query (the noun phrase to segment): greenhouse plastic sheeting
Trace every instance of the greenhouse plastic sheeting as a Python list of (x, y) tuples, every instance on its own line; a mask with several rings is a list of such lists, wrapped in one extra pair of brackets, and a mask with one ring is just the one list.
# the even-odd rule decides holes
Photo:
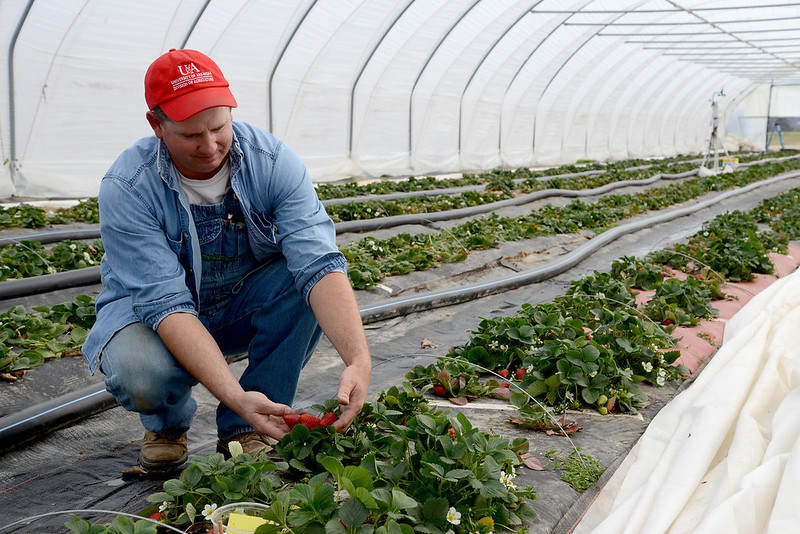
[[(92, 0), (5, 0), (0, 3), (0, 35), (6, 46), (0, 80), (0, 142), (3, 165), (0, 169), (0, 196), (77, 197), (95, 194), (104, 171), (121, 150), (151, 132), (144, 118), (143, 75), (151, 61), (171, 48), (193, 48), (211, 55), (225, 72), (240, 105), (233, 115), (276, 133), (301, 155), (316, 183), (351, 177), (401, 176), (570, 163), (583, 159), (606, 160), (703, 152), (711, 135), (711, 99), (718, 92), (722, 128), (738, 104), (755, 94), (761, 100), (775, 98), (781, 87), (797, 82), (792, 41), (799, 35), (796, 4), (776, 2), (763, 5), (745, 1), (383, 0), (143, 0), (135, 3)], [(762, 116), (744, 129), (763, 147), (767, 121)]]

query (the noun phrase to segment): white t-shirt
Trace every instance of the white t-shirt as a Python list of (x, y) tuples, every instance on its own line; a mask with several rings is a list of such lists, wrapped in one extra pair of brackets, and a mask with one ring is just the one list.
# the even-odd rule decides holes
[(182, 185), (190, 203), (197, 205), (211, 205), (221, 203), (230, 188), (230, 165), (228, 160), (216, 175), (208, 179), (202, 180), (188, 178), (179, 173)]

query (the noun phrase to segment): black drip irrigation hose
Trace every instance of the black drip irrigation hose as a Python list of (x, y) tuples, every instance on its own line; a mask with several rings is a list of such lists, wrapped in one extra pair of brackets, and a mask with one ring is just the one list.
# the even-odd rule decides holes
[(91, 267), (19, 279), (12, 279), (0, 282), (0, 300), (49, 292), (73, 287), (77, 287), (99, 283), (101, 279), (101, 271), (99, 266)]
[[(638, 221), (615, 227), (594, 238), (586, 244), (568, 254), (564, 258), (540, 268), (497, 280), (440, 292), (403, 299), (387, 299), (379, 303), (369, 305), (360, 309), (363, 324), (368, 324), (391, 318), (466, 302), (542, 281), (553, 277), (576, 265), (601, 248), (624, 235), (694, 213), (727, 199), (783, 180), (800, 177), (800, 171), (794, 171), (726, 192), (706, 201)], [(44, 436), (53, 431), (68, 426), (88, 417), (117, 405), (112, 396), (106, 391), (103, 382), (25, 409), (17, 414), (0, 418), (0, 453), (5, 453)]]
[(82, 240), (96, 238), (101, 238), (99, 227), (53, 231), (0, 238), (0, 248), (11, 245), (15, 245), (22, 241), (35, 241), (44, 244), (68, 240)]
[(61, 428), (67, 427), (91, 416), (116, 406), (117, 402), (110, 393), (105, 390), (104, 384), (99, 383), (26, 408), (14, 414), (3, 417), (0, 421), (0, 455), (23, 446)]

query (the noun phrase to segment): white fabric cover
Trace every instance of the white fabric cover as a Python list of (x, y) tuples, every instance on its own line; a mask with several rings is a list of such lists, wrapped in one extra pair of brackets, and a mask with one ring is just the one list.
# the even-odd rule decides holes
[(644, 534), (667, 533), (783, 534), (797, 531), (800, 524), (800, 361), (800, 270), (779, 279), (753, 298), (726, 325), (723, 345), (690, 387), (680, 394), (659, 412), (574, 530), (574, 534)]
[[(207, 53), (221, 65), (240, 104), (234, 116), (270, 130), (290, 144), (306, 162), (313, 181), (324, 182), (353, 176), (416, 175), (573, 163), (584, 158), (601, 161), (703, 152), (710, 134), (711, 96), (724, 88), (719, 111), (726, 118), (743, 95), (773, 82), (791, 83), (794, 62), (784, 41), (796, 30), (796, 9), (790, 4), (761, 7), (745, 0), (685, 0), (676, 3), (634, 0), (145, 0), (130, 2), (98, 0), (3, 0), (0, 4), (0, 113), (0, 195), (81, 197), (96, 194), (102, 174), (119, 152), (150, 131), (144, 117), (142, 78), (149, 63), (170, 48), (190, 47)], [(694, 48), (713, 45), (717, 39), (725, 49), (709, 59)], [(781, 111), (800, 116), (797, 98), (780, 100)]]

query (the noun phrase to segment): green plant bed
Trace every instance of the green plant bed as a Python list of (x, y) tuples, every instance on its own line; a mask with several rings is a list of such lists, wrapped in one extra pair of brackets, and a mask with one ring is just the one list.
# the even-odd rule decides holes
[[(576, 200), (563, 207), (546, 206), (521, 217), (500, 217), (494, 213), (487, 217), (474, 219), (441, 232), (411, 235), (406, 232), (383, 240), (370, 237), (339, 247), (347, 259), (351, 283), (355, 289), (369, 289), (385, 277), (430, 269), (449, 262), (464, 261), (471, 251), (491, 248), (502, 242), (533, 238), (538, 236), (588, 231), (599, 233), (613, 226), (619, 221), (654, 210), (662, 209), (697, 197), (708, 192), (726, 190), (741, 186), (800, 167), (800, 158), (783, 162), (763, 164), (740, 172), (690, 179), (682, 183), (648, 189), (645, 193), (603, 196), (595, 204)], [(731, 256), (722, 243), (715, 251), (721, 262)], [(750, 243), (751, 250), (740, 250), (741, 254), (748, 256), (758, 255), (757, 243)], [(728, 261), (733, 276), (736, 268)], [(744, 268), (753, 269), (748, 260)]]
[[(166, 480), (161, 491), (148, 497), (149, 502), (160, 503), (161, 521), (179, 527), (206, 526), (211, 510), (230, 502), (253, 501), (270, 505), (265, 517), (272, 523), (258, 528), (257, 533), (290, 532), (357, 532), (363, 534), (401, 532), (488, 532), (522, 529), (537, 517), (530, 501), (537, 497), (532, 488), (518, 488), (513, 481), (529, 442), (523, 439), (510, 440), (476, 429), (462, 413), (454, 417), (420, 402), (403, 403), (412, 410), (401, 412), (399, 403), (378, 401), (367, 404), (353, 429), (341, 437), (330, 427), (307, 428), (299, 424), (276, 445), (277, 458), (252, 457), (234, 448), (232, 458), (226, 461), (221, 454), (194, 458), (178, 479)], [(341, 445), (344, 439), (359, 443), (356, 451)], [(422, 395), (405, 385), (404, 395)], [(397, 399), (400, 392), (394, 388), (386, 397)]]
[(0, 229), (7, 228), (28, 228), (32, 229), (41, 228), (49, 224), (55, 225), (73, 222), (99, 223), (99, 211), (97, 198), (93, 197), (78, 203), (74, 206), (67, 208), (60, 208), (50, 213), (41, 208), (24, 203), (0, 209)]

